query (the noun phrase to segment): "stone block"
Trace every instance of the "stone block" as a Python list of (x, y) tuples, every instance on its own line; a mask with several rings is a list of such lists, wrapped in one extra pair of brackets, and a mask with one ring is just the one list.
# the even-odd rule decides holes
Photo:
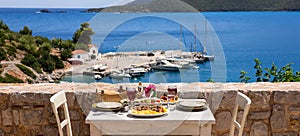
[(77, 112), (79, 111), (71, 110), (69, 112), (70, 115), (70, 119), (75, 121), (76, 120), (80, 120), (80, 114)]
[(9, 95), (6, 93), (0, 93), (0, 111), (7, 109), (8, 104), (9, 100), (8, 101)]
[(23, 125), (27, 126), (38, 125), (42, 125), (44, 120), (43, 116), (44, 114), (44, 112), (40, 110), (20, 110), (20, 123)]
[(43, 136), (58, 136), (59, 135), (57, 127), (51, 126), (46, 126), (44, 127), (43, 128)]
[[(221, 102), (219, 108), (222, 109), (232, 110), (234, 108), (236, 97), (237, 92), (235, 91), (225, 91), (223, 92), (214, 92), (213, 94), (211, 93), (208, 95), (214, 95), (213, 98), (214, 96), (217, 98), (213, 99), (212, 102), (215, 103), (219, 103), (220, 101), (221, 100)], [(222, 99), (216, 97), (218, 97), (222, 96), (222, 95), (223, 95), (223, 99), (222, 97), (220, 98)]]
[(271, 118), (270, 117), (271, 128), (276, 130), (277, 129), (286, 129), (288, 127), (288, 123), (287, 119), (288, 120), (285, 115), (284, 108), (283, 106), (278, 105), (274, 105), (273, 108), (273, 110)]
[(74, 136), (78, 136), (83, 135), (81, 134), (82, 130), (81, 127), (82, 129), (81, 122), (79, 121), (71, 121), (72, 133), (73, 131)]
[[(239, 111), (237, 115), (237, 122), (241, 123), (243, 114), (244, 112), (243, 111)], [(244, 128), (245, 126), (244, 130), (248, 128), (249, 127), (251, 126), (248, 126), (248, 121), (247, 117), (249, 116), (247, 116), (245, 121), (245, 125)]]
[(50, 94), (42, 93), (27, 92), (25, 93), (12, 93), (10, 96), (10, 103), (13, 105), (19, 106), (28, 105), (44, 105), (45, 103), (49, 103), (49, 101), (51, 96)]
[(0, 128), (0, 136), (5, 136), (5, 132)]
[(231, 121), (232, 117), (230, 112), (228, 111), (224, 111), (219, 113), (218, 112), (215, 116), (216, 118), (216, 122), (215, 127), (216, 131), (226, 131), (230, 129)]
[(12, 110), (13, 119), (13, 123), (16, 125), (19, 125), (20, 120), (19, 119), (19, 114), (18, 110)]
[(295, 136), (299, 135), (295, 132), (280, 132), (276, 133), (272, 133), (272, 136)]
[(74, 92), (66, 92), (66, 94), (67, 104), (69, 108), (74, 108), (75, 98)]
[(277, 91), (275, 92), (274, 93), (274, 101), (275, 103), (284, 104), (300, 104), (300, 91)]
[(258, 120), (263, 119), (261, 120), (265, 119), (269, 119), (269, 118), (271, 115), (271, 111), (260, 111), (262, 112), (256, 111), (258, 112), (250, 112), (248, 116), (249, 119)]
[(300, 113), (300, 106), (292, 106), (288, 108), (289, 112), (293, 112)]
[(252, 101), (250, 108), (250, 111), (256, 111), (265, 110), (269, 110), (271, 108), (270, 105), (270, 97), (271, 99), (272, 92), (266, 91), (249, 91), (249, 97)]
[(2, 111), (2, 122), (3, 126), (11, 126), (12, 124), (13, 119), (12, 116), (12, 111), (9, 107), (8, 109)]
[(251, 127), (250, 136), (268, 136), (268, 127), (265, 123), (261, 122), (255, 122)]
[(43, 135), (43, 131), (42, 126), (32, 126), (30, 129), (30, 135), (38, 136), (39, 135)]

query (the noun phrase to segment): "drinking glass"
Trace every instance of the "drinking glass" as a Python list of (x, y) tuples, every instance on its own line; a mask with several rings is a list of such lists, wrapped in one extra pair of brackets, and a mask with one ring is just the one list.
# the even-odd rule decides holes
[(168, 108), (172, 109), (171, 110), (175, 107), (170, 107), (170, 101), (173, 100), (175, 101), (175, 97), (177, 94), (177, 87), (175, 86), (168, 86), (167, 93), (167, 102)]
[(129, 106), (131, 110), (133, 106), (133, 102), (135, 98), (137, 93), (135, 88), (127, 88), (126, 92), (127, 90), (127, 95), (130, 102), (129, 105)]

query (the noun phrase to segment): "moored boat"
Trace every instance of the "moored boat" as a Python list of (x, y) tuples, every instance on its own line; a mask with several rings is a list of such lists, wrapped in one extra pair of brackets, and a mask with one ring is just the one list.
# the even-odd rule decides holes
[(156, 63), (152, 64), (151, 63), (151, 68), (155, 70), (159, 70), (174, 71), (180, 71), (178, 70), (182, 67), (180, 65), (174, 64), (166, 60), (156, 60)]
[(112, 78), (131, 78), (131, 75), (128, 74), (123, 71), (125, 70), (119, 70), (121, 71), (117, 70), (116, 71), (112, 71), (110, 75), (108, 75)]

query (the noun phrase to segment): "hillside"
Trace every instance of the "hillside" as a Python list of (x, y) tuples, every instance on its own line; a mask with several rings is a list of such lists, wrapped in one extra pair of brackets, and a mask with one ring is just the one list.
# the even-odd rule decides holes
[[(0, 21), (0, 83), (30, 83), (49, 82), (53, 82), (63, 76), (63, 69), (67, 63), (67, 58), (71, 57), (71, 52), (73, 48), (73, 42), (69, 40), (54, 39), (50, 40), (48, 38), (39, 36), (32, 36), (32, 31), (26, 26), (18, 32), (14, 32), (10, 30), (8, 26), (1, 20)], [(59, 52), (64, 48), (65, 52)]]
[(124, 6), (119, 6), (97, 9), (88, 9), (87, 12), (125, 12), (185, 12), (206, 11), (300, 11), (300, 0), (262, 0), (264, 1), (258, 0), (202, 0), (136, 0)]
[(295, 10), (299, 11), (300, 9), (300, 0), (181, 0), (191, 5), (197, 9), (199, 11), (295, 11)]
[(106, 8), (101, 11), (102, 12), (197, 12), (194, 8), (189, 5), (185, 3), (180, 0), (142, 0), (144, 1), (137, 2), (133, 2), (128, 4), (124, 6), (118, 6)]

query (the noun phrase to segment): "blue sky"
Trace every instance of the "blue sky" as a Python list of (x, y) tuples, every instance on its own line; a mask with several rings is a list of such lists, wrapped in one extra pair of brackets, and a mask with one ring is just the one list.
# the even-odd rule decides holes
[(0, 0), (0, 7), (19, 8), (93, 8), (109, 6), (116, 5), (122, 5), (135, 0)]

